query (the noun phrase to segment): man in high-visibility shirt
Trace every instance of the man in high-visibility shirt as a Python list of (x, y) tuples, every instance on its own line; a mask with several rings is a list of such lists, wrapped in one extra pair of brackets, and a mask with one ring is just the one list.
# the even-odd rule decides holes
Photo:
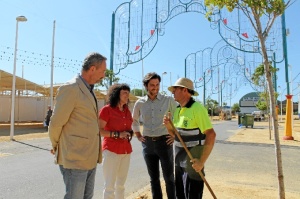
[[(191, 152), (194, 151), (193, 158), (189, 164), (186, 152), (177, 137), (175, 137), (174, 146), (175, 144), (175, 183), (177, 199), (202, 199), (204, 183), (198, 172), (203, 171), (204, 165), (210, 154), (214, 146), (216, 134), (213, 128), (206, 109), (203, 105), (193, 99), (192, 96), (198, 96), (198, 92), (194, 90), (193, 82), (189, 79), (185, 78), (179, 78), (174, 85), (167, 89), (173, 93), (175, 99), (179, 104), (174, 113), (173, 118), (173, 122), (176, 129), (177, 129), (186, 145)], [(174, 131), (169, 121), (170, 116), (165, 116), (163, 121), (169, 132), (173, 136), (175, 136)], [(201, 144), (201, 140), (204, 140), (204, 145)]]

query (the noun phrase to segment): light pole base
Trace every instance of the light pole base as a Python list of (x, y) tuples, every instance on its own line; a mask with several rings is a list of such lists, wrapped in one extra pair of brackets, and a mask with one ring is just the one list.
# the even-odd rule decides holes
[(293, 136), (283, 136), (283, 140), (294, 140)]

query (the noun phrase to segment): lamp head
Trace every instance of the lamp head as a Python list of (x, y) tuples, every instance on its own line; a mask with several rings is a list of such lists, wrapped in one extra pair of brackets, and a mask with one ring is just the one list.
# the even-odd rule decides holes
[(20, 16), (16, 17), (16, 20), (19, 22), (26, 22), (27, 20), (28, 19), (24, 16)]

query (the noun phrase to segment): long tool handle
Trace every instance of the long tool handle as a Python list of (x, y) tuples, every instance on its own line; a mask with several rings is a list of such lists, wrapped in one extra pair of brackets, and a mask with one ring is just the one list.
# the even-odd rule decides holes
[[(174, 126), (174, 125), (171, 120), (169, 121), (176, 135), (180, 141), (181, 144), (184, 148), (188, 155), (191, 160), (193, 159), (192, 155), (188, 149), (185, 143), (182, 139), (180, 134), (179, 134), (177, 130)], [(202, 172), (203, 171), (200, 171), (198, 172), (200, 176), (204, 182), (214, 199), (218, 199), (217, 198), (214, 193), (207, 181)]]

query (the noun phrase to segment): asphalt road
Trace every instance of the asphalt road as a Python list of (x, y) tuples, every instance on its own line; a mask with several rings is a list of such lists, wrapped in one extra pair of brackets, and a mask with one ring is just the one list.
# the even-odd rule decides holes
[[(63, 198), (64, 190), (64, 184), (58, 166), (53, 163), (53, 156), (49, 153), (50, 145), (50, 141), (46, 138), (24, 141), (4, 142), (0, 142), (0, 153), (2, 154), (0, 157), (0, 199), (39, 199), (41, 198), (46, 199)], [(141, 145), (135, 138), (132, 141), (134, 151), (132, 154), (129, 175), (126, 182), (126, 196), (146, 186), (149, 182), (148, 176), (143, 158), (141, 152)], [(102, 198), (103, 183), (102, 174), (102, 166), (98, 164), (95, 188), (95, 198)]]
[[(42, 139), (8, 142), (0, 142), (0, 199), (18, 199), (63, 198), (64, 186), (58, 166), (53, 164), (53, 156), (49, 153), (50, 145), (49, 138), (40, 138)], [(226, 141), (238, 128), (235, 121), (228, 121), (221, 123), (216, 123), (214, 127), (217, 134), (217, 140), (213, 151), (206, 164), (206, 177), (208, 181), (220, 181), (230, 183), (242, 183), (246, 185), (262, 187), (277, 187), (275, 150), (273, 145), (259, 144), (234, 143)], [(126, 183), (126, 197), (131, 196), (131, 194), (140, 190), (149, 184), (149, 179), (141, 151), (141, 145), (135, 138), (132, 140), (133, 148), (130, 169)], [(282, 148), (283, 164), (286, 190), (294, 192), (300, 192), (300, 180), (299, 176), (300, 160), (299, 156), (300, 152), (300, 147), (287, 146)], [(95, 187), (95, 198), (102, 198), (103, 183), (102, 176), (102, 166), (98, 165)]]

